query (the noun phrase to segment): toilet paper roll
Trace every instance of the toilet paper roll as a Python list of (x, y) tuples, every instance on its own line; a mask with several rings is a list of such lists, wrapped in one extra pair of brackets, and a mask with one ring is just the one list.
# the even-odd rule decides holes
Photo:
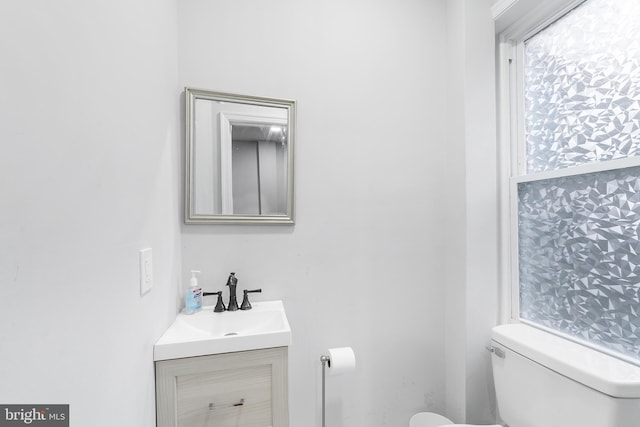
[(352, 347), (342, 347), (340, 348), (333, 348), (328, 350), (329, 358), (327, 365), (329, 374), (332, 375), (339, 375), (354, 370), (356, 365), (355, 356)]

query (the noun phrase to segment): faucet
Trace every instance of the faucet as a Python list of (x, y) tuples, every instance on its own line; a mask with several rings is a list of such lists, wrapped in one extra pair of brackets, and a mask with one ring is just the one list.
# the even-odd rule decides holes
[[(222, 291), (214, 292), (203, 292), (202, 296), (217, 295), (217, 303), (214, 309), (214, 312), (235, 311), (239, 309), (237, 301), (236, 293), (237, 283), (237, 279), (233, 271), (228, 278), (226, 285), (229, 287), (230, 295), (229, 299), (229, 303), (227, 307), (225, 307), (222, 298)], [(246, 298), (246, 290), (245, 293), (246, 304), (248, 304), (248, 308), (247, 309), (243, 299), (243, 310), (252, 308), (251, 307), (250, 304)], [(251, 292), (261, 292), (261, 290), (257, 290), (255, 291), (248, 291)]]
[(230, 311), (237, 311), (238, 309), (237, 297), (236, 296), (237, 279), (233, 271), (228, 278), (226, 286), (229, 286), (230, 294), (229, 305), (228, 303), (227, 310)]

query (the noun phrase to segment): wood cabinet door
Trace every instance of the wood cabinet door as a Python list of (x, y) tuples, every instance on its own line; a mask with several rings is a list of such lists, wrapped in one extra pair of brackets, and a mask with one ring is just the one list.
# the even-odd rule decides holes
[(277, 348), (163, 361), (156, 362), (157, 427), (288, 427), (287, 386), (287, 347)]

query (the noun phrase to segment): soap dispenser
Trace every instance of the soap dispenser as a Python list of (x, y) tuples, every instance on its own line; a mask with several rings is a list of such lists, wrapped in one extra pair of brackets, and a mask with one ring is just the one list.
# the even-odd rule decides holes
[(201, 309), (202, 303), (202, 289), (198, 285), (198, 281), (196, 275), (199, 271), (195, 270), (191, 270), (192, 276), (190, 280), (190, 285), (186, 292), (185, 297), (185, 314), (193, 314), (197, 312)]

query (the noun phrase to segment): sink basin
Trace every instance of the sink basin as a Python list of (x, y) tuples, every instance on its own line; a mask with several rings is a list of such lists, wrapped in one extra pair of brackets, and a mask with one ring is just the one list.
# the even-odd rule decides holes
[(174, 322), (154, 345), (154, 360), (163, 360), (266, 348), (288, 346), (291, 342), (291, 331), (287, 320), (282, 301), (252, 302), (252, 310), (217, 313), (213, 312), (214, 306), (205, 306), (197, 313), (189, 315), (180, 312)]

